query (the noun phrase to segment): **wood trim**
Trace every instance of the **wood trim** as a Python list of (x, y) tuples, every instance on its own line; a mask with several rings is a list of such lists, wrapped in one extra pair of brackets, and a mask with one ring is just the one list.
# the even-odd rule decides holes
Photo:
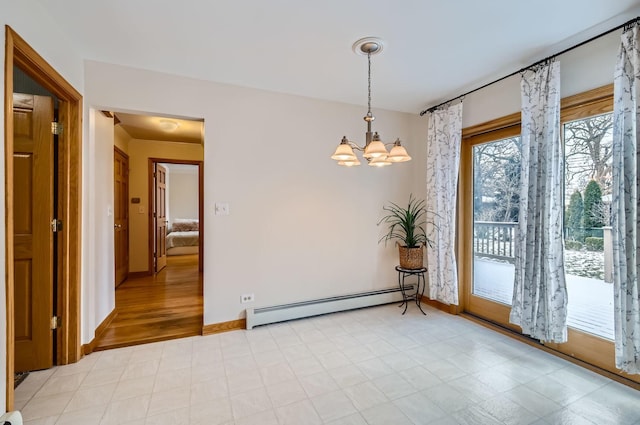
[(613, 102), (613, 94), (614, 84), (609, 84), (604, 86), (603, 86), (561, 99), (561, 109), (580, 107), (590, 104), (595, 104), (604, 101), (609, 101)]
[(611, 84), (563, 99), (561, 110), (561, 124), (568, 122), (606, 113), (611, 113), (613, 110), (613, 85)]
[[(62, 99), (82, 99), (81, 94), (69, 83), (43, 58), (23, 39), (10, 27), (6, 25), (7, 34), (7, 38), (11, 37), (14, 50), (13, 54), (14, 60), (14, 64), (24, 70), (26, 69), (34, 73), (28, 75), (49, 91), (57, 96), (60, 92)], [(10, 86), (13, 87), (12, 81)]]
[(129, 159), (129, 155), (121, 149), (118, 147), (114, 145), (114, 150), (118, 152), (120, 154), (128, 159)]
[(199, 235), (198, 268), (199, 272), (203, 274), (204, 254), (205, 223), (204, 206), (204, 163), (202, 160), (198, 165), (199, 192), (198, 196), (199, 202), (198, 211), (199, 209)]
[(117, 310), (114, 308), (100, 324), (95, 330), (94, 334), (94, 338), (87, 344), (83, 344), (81, 350), (83, 355), (91, 354), (96, 348), (97, 342), (117, 316)]
[[(198, 177), (199, 185), (198, 189), (199, 237), (198, 263), (199, 271), (203, 273), (204, 255), (204, 228), (205, 224), (204, 207), (204, 161), (198, 160), (188, 160), (148, 157), (148, 203), (151, 207), (154, 198), (153, 175), (154, 163), (182, 164), (198, 166)], [(148, 267), (149, 273), (154, 274), (153, 259), (153, 232), (155, 232), (153, 222), (152, 209), (148, 208), (148, 229), (149, 234), (148, 249)]]
[(128, 275), (127, 279), (135, 279), (150, 276), (154, 274), (150, 271), (139, 271), (137, 272), (129, 272)]
[(154, 169), (154, 164), (150, 157), (148, 160), (148, 189), (147, 204), (148, 238), (147, 245), (148, 243), (148, 271), (152, 276), (156, 271), (154, 265), (154, 257), (155, 247), (154, 249), (155, 234), (153, 214), (153, 210), (155, 209), (155, 200)]
[(478, 136), (482, 134), (514, 126), (520, 126), (521, 118), (521, 113), (517, 112), (512, 114), (489, 121), (462, 129), (462, 138), (465, 139), (472, 137)]
[(12, 410), (14, 402), (13, 379), (14, 368), (14, 319), (13, 220), (12, 212), (13, 206), (13, 67), (17, 66), (59, 99), (60, 120), (65, 129), (59, 140), (61, 148), (59, 152), (59, 187), (58, 213), (64, 224), (63, 229), (58, 235), (59, 252), (58, 267), (60, 274), (57, 303), (62, 323), (58, 336), (57, 364), (64, 364), (76, 362), (81, 358), (80, 317), (81, 234), (82, 96), (24, 40), (8, 26), (5, 26), (5, 209), (5, 249), (7, 312), (7, 352), (6, 409)]
[(461, 312), (460, 306), (452, 305), (448, 305), (436, 300), (433, 300), (422, 294), (420, 302), (430, 306), (439, 310), (450, 314), (457, 315)]
[(208, 335), (225, 332), (237, 330), (241, 330), (246, 329), (246, 319), (240, 319), (236, 320), (218, 323), (214, 324), (204, 325), (202, 329), (202, 335)]
[(14, 399), (14, 389), (13, 385), (15, 353), (14, 312), (14, 287), (13, 208), (13, 182), (8, 177), (13, 175), (13, 88), (14, 42), (13, 31), (7, 26), (5, 30), (5, 79), (4, 83), (5, 97), (5, 113), (4, 117), (5, 139), (4, 153), (5, 161), (5, 279), (6, 305), (6, 333), (7, 337), (6, 346), (6, 411), (13, 411)]
[[(583, 116), (588, 116), (611, 111), (613, 107), (613, 84), (609, 84), (591, 90), (561, 99), (561, 121), (566, 121), (578, 118), (568, 118), (562, 114), (567, 114), (569, 109), (578, 107), (582, 108), (587, 105), (592, 105), (588, 113)], [(495, 135), (495, 131), (514, 126), (519, 126), (521, 122), (521, 113), (517, 112), (506, 116), (465, 128), (462, 131), (462, 138), (465, 139), (491, 132)]]
[[(516, 117), (513, 113), (508, 120), (497, 120), (498, 126), (497, 131), (491, 131), (486, 122), (483, 126), (483, 131), (462, 140), (461, 155), (461, 162), (458, 191), (458, 209), (460, 213), (458, 224), (459, 228), (457, 244), (458, 248), (457, 255), (461, 265), (459, 276), (459, 292), (462, 296), (463, 310), (490, 320), (498, 321), (501, 326), (516, 326), (509, 323), (509, 307), (472, 295), (473, 263), (473, 243), (468, 238), (473, 232), (473, 147), (479, 144), (520, 135), (519, 113), (517, 126), (511, 120)], [(504, 126), (505, 122), (511, 122), (512, 125)]]
[(102, 336), (102, 335), (117, 316), (117, 310), (114, 308), (105, 318), (96, 329), (94, 333), (94, 339), (96, 339)]
[(468, 310), (468, 303), (469, 297), (464, 289), (466, 286), (465, 282), (471, 282), (473, 271), (472, 263), (473, 259), (473, 241), (465, 237), (473, 233), (473, 175), (472, 152), (468, 139), (462, 141), (460, 153), (460, 165), (458, 187), (456, 211), (457, 211), (456, 253), (458, 268), (458, 285), (459, 303), (462, 307), (462, 311)]
[(90, 343), (81, 345), (81, 352), (82, 356), (85, 356), (92, 353), (93, 351), (93, 349), (91, 345), (94, 341), (93, 339)]
[(487, 320), (468, 313), (462, 313), (461, 316), (466, 319), (475, 322), (482, 326), (512, 338), (528, 345), (534, 347), (592, 371), (598, 374), (640, 391), (640, 376), (636, 375), (618, 374), (586, 362), (561, 352), (532, 338), (526, 336), (510, 329), (505, 328)]

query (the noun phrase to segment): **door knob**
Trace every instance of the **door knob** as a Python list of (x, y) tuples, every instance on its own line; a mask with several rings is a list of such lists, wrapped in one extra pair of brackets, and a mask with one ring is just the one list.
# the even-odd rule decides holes
[(120, 224), (114, 224), (114, 228), (118, 229), (116, 228), (120, 228), (123, 226)]

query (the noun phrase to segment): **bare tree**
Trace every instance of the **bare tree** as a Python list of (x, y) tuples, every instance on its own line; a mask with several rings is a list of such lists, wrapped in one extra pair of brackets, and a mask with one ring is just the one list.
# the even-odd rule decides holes
[(591, 209), (590, 214), (592, 220), (599, 222), (603, 224), (603, 226), (611, 226), (611, 205), (607, 203), (598, 203)]
[(565, 168), (567, 187), (582, 190), (591, 179), (595, 180), (603, 190), (603, 194), (611, 194), (611, 177), (612, 133), (613, 119), (612, 114), (609, 113), (575, 121), (565, 124)]
[(474, 217), (478, 220), (509, 222), (516, 221), (519, 207), (520, 175), (520, 139), (515, 137), (475, 146), (473, 151), (474, 165)]

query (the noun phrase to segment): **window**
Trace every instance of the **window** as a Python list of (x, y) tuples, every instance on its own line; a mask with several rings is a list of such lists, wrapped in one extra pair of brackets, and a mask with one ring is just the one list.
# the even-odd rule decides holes
[(516, 136), (480, 144), (474, 145), (472, 149), (473, 167), (473, 294), (490, 300), (510, 306), (512, 302), (514, 274), (514, 245), (518, 222), (520, 182), (520, 138)]
[(613, 114), (607, 113), (587, 117), (563, 123), (562, 132), (565, 150), (565, 212), (564, 216), (565, 232), (565, 271), (569, 301), (568, 306), (568, 325), (572, 327), (610, 340), (614, 339), (612, 252), (610, 223), (611, 185), (611, 161)]

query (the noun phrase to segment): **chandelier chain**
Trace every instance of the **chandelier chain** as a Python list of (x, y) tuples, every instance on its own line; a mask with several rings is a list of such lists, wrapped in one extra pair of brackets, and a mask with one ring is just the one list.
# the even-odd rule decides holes
[(369, 52), (367, 53), (368, 61), (368, 115), (371, 115), (371, 53)]

